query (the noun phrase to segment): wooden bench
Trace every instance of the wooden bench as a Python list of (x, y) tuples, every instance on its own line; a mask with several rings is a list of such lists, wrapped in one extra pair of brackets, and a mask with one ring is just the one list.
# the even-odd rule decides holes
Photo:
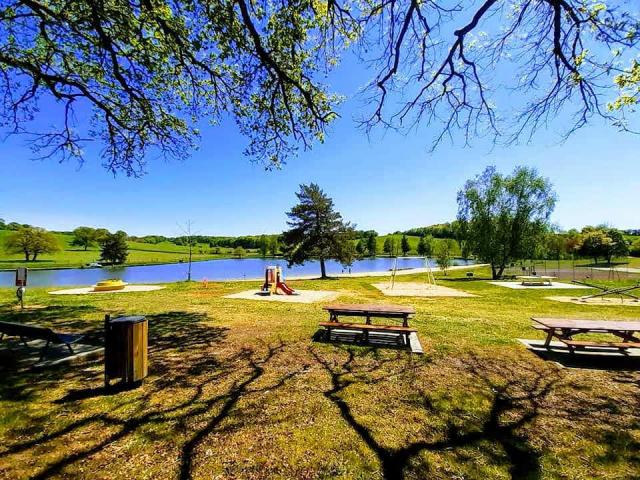
[(330, 339), (331, 331), (332, 329), (339, 330), (352, 330), (362, 332), (363, 337), (362, 339), (364, 343), (368, 343), (369, 339), (368, 332), (391, 333), (400, 334), (400, 338), (404, 337), (406, 345), (410, 345), (410, 335), (418, 331), (414, 328), (390, 325), (375, 325), (369, 324), (347, 323), (330, 321), (328, 322), (320, 322), (320, 326), (325, 328), (327, 337)]
[(621, 349), (636, 348), (640, 348), (640, 343), (634, 342), (618, 342), (596, 341), (589, 341), (567, 340), (560, 340), (567, 345), (571, 347), (583, 348), (585, 347), (616, 348)]
[(71, 345), (77, 342), (85, 336), (81, 334), (72, 334), (55, 332), (48, 328), (11, 322), (0, 321), (0, 340), (7, 336), (19, 337), (22, 343), (27, 346), (27, 340), (41, 340), (46, 341), (45, 346), (41, 349), (40, 360), (43, 358), (50, 344), (55, 344), (66, 345), (71, 354), (75, 354)]

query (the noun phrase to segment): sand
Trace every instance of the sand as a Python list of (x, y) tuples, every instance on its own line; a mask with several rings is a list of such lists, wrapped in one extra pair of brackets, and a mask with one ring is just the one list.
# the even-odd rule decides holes
[(615, 306), (621, 306), (640, 307), (640, 300), (636, 300), (629, 298), (620, 299), (620, 297), (599, 297), (582, 300), (580, 297), (560, 296), (545, 297), (550, 300), (567, 303), (571, 303), (579, 305)]
[(524, 285), (520, 282), (492, 281), (491, 280), (490, 284), (513, 289), (532, 289), (536, 290), (555, 289), (589, 289), (590, 287), (572, 284), (557, 282), (553, 282), (552, 285)]
[(340, 294), (334, 291), (314, 290), (300, 290), (296, 289), (296, 295), (261, 295), (259, 291), (253, 290), (248, 290), (224, 296), (226, 298), (263, 301), (292, 303), (312, 303), (322, 301), (334, 300)]
[(390, 282), (372, 284), (373, 286), (382, 292), (386, 296), (400, 296), (423, 297), (476, 297), (478, 296), (463, 291), (448, 287), (437, 285), (429, 285), (423, 282), (395, 282), (393, 289), (390, 288)]
[(164, 286), (156, 285), (126, 285), (123, 289), (119, 290), (94, 292), (92, 287), (86, 287), (52, 291), (47, 293), (54, 295), (75, 295), (98, 294), (128, 293), (139, 292), (144, 292), (160, 290), (165, 288)]

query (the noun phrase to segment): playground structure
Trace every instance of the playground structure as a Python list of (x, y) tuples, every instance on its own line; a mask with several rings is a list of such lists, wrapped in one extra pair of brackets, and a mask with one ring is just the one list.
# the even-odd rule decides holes
[(579, 299), (582, 301), (587, 301), (591, 299), (599, 298), (611, 295), (620, 296), (620, 300), (624, 297), (630, 298), (633, 302), (640, 302), (640, 297), (629, 292), (640, 290), (640, 282), (635, 285), (613, 288), (611, 288), (581, 281), (573, 280), (573, 283), (576, 284), (600, 290), (600, 292), (590, 295), (584, 296)]
[(285, 283), (284, 276), (281, 267), (277, 266), (268, 266), (265, 271), (265, 281), (261, 289), (261, 293), (265, 295), (279, 294), (290, 295), (294, 295), (297, 293)]
[(102, 292), (123, 290), (128, 284), (118, 279), (109, 279), (107, 280), (97, 282), (93, 289), (94, 292)]

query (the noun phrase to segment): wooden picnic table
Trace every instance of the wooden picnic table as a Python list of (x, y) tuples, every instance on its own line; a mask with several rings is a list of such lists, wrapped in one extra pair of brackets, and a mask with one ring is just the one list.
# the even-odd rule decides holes
[[(320, 322), (320, 326), (325, 328), (327, 336), (330, 340), (332, 330), (354, 330), (362, 332), (362, 338), (367, 344), (369, 340), (369, 332), (374, 332), (382, 334), (398, 334), (400, 339), (405, 338), (405, 343), (413, 353), (424, 353), (416, 333), (416, 329), (408, 326), (409, 316), (415, 314), (415, 307), (384, 304), (332, 304), (324, 306), (322, 310), (329, 311), (329, 322)], [(396, 325), (375, 325), (371, 323), (371, 318), (397, 318), (402, 320), (402, 326)], [(345, 323), (339, 321), (339, 316), (366, 317), (366, 323)]]
[[(572, 352), (577, 348), (595, 347), (616, 348), (623, 350), (630, 348), (640, 348), (640, 339), (637, 335), (640, 330), (640, 321), (618, 320), (601, 320), (531, 317), (536, 324), (534, 328), (545, 331), (547, 335), (544, 346), (548, 348), (553, 337), (567, 345)], [(621, 341), (612, 342), (602, 341), (584, 341), (574, 340), (573, 336), (588, 333), (607, 333), (618, 337)]]
[(403, 327), (408, 327), (408, 320), (409, 316), (415, 314), (415, 308), (411, 306), (407, 306), (384, 304), (331, 304), (323, 307), (323, 310), (329, 311), (330, 321), (337, 322), (339, 316), (355, 316), (366, 317), (366, 324), (371, 325), (371, 318), (377, 317), (380, 318), (401, 318), (403, 321)]
[(547, 276), (531, 275), (529, 276), (516, 276), (517, 279), (521, 280), (521, 285), (547, 285), (551, 286), (553, 280), (558, 278), (554, 276)]

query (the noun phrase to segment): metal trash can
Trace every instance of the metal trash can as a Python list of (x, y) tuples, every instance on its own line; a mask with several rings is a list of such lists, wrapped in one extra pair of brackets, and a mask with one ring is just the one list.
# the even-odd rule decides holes
[(143, 316), (131, 316), (119, 317), (112, 320), (108, 314), (105, 318), (105, 386), (109, 387), (110, 380), (116, 378), (121, 379), (121, 384), (125, 386), (135, 386), (141, 384), (148, 372), (148, 320)]

